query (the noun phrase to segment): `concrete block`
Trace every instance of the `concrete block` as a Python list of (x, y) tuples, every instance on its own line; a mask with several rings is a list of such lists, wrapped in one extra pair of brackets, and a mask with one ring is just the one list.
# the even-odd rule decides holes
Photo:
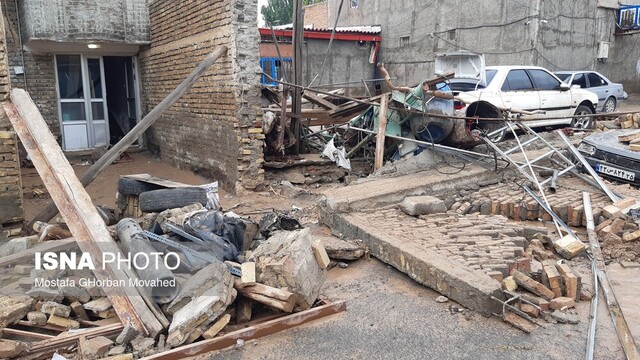
[(550, 308), (553, 310), (559, 310), (567, 308), (573, 308), (575, 305), (575, 301), (573, 298), (565, 297), (557, 297), (559, 298), (552, 299), (550, 302)]
[[(438, 213), (443, 213), (447, 211), (444, 201), (432, 196), (415, 196), (413, 197), (408, 197), (404, 199), (400, 206), (403, 212), (409, 215), (414, 216), (431, 214)], [(452, 207), (452, 210), (458, 210)]]
[(26, 316), (31, 310), (35, 302), (31, 297), (24, 295), (12, 295), (8, 296), (0, 296), (0, 327), (5, 327), (14, 324)]
[(610, 226), (611, 226), (609, 231), (617, 235), (622, 235), (622, 232), (626, 221), (620, 218), (615, 218), (617, 219), (614, 219)]
[(619, 217), (623, 214), (622, 213), (621, 209), (620, 209), (614, 205), (606, 205), (602, 210), (603, 215), (610, 219), (614, 219)]
[(20, 355), (24, 349), (22, 342), (12, 340), (0, 339), (0, 359), (7, 359), (14, 358)]
[(42, 303), (40, 310), (43, 313), (51, 315), (56, 315), (56, 316), (68, 318), (71, 312), (71, 307), (51, 301), (46, 302)]
[(46, 325), (47, 321), (47, 317), (45, 313), (33, 311), (28, 313), (27, 314), (27, 319), (31, 324), (38, 325)]
[(48, 318), (47, 324), (51, 325), (58, 326), (69, 329), (76, 329), (80, 328), (80, 323), (77, 321), (70, 319), (54, 315), (50, 315), (49, 320)]
[(114, 344), (111, 340), (103, 336), (99, 336), (86, 340), (82, 345), (82, 353), (85, 358), (90, 359), (95, 359), (100, 358), (106, 356), (110, 348)]
[(625, 198), (620, 200), (612, 204), (616, 207), (619, 209), (623, 210), (632, 206), (636, 204), (636, 198), (632, 197), (627, 197)]
[(502, 289), (508, 291), (512, 292), (516, 290), (518, 286), (513, 276), (508, 276), (502, 280)]
[(361, 241), (344, 240), (334, 237), (325, 236), (320, 238), (329, 258), (339, 260), (356, 260), (364, 256), (366, 248)]
[(258, 246), (252, 254), (249, 260), (256, 262), (256, 274), (258, 282), (267, 285), (277, 288), (285, 288), (297, 295), (295, 310), (297, 311), (309, 309), (316, 300), (326, 277), (326, 269), (322, 269), (316, 260), (312, 247), (312, 241), (309, 229), (294, 231), (277, 231), (269, 239)]

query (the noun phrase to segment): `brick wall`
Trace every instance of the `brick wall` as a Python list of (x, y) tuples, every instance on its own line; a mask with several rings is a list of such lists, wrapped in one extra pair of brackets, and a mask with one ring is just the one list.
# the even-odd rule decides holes
[(324, 1), (319, 3), (306, 6), (304, 6), (304, 25), (312, 25), (316, 28), (329, 28), (328, 17), (328, 1)]
[(26, 89), (29, 93), (49, 126), (54, 135), (60, 142), (61, 136), (58, 117), (54, 62), (52, 54), (38, 54), (27, 51), (24, 52), (24, 74), (15, 75), (15, 66), (23, 66), (23, 55), (20, 50), (20, 43), (17, 11), (14, 1), (1, 2), (6, 33), (6, 43), (8, 58), (9, 72), (11, 79), (11, 86)]
[[(4, 111), (0, 107), (0, 239), (7, 237), (8, 233), (4, 228), (4, 224), (16, 222), (20, 222), (23, 220), (22, 197), (22, 187), (18, 154), (17, 149), (17, 140)], [(10, 88), (10, 83), (7, 64), (8, 64), (8, 58), (5, 43), (5, 28), (0, 24), (0, 101), (3, 102), (8, 100)]]
[(259, 34), (257, 30), (257, 0), (222, 0), (218, 1), (196, 0), (189, 1), (151, 0), (149, 4), (151, 44), (140, 52), (143, 96), (143, 112), (147, 113), (165, 97), (195, 68), (198, 63), (218, 45), (226, 45), (229, 49), (227, 56), (218, 60), (182, 98), (161, 117), (147, 133), (147, 146), (162, 158), (182, 167), (190, 169), (210, 179), (220, 181), (224, 188), (234, 191), (238, 182), (248, 188), (253, 188), (263, 180), (262, 160), (262, 145), (263, 133), (253, 125), (260, 120), (259, 73)]

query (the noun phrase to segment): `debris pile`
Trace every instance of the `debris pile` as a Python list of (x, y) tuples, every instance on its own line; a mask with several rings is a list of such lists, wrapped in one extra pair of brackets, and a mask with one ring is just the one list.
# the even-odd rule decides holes
[(605, 131), (613, 129), (627, 129), (640, 128), (640, 113), (631, 113), (627, 114), (621, 115), (614, 120), (602, 121), (598, 121), (596, 124), (596, 131)]

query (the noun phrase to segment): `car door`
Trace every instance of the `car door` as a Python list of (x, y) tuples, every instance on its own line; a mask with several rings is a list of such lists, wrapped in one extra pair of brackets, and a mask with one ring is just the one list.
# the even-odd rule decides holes
[(534, 89), (533, 83), (527, 73), (524, 69), (511, 69), (507, 74), (501, 88), (501, 95), (504, 107), (528, 111), (534, 111), (540, 109), (540, 99), (537, 92)]
[(606, 81), (597, 74), (593, 72), (588, 72), (587, 74), (588, 86), (588, 90), (597, 94), (598, 98), (598, 109), (601, 109), (605, 101), (609, 95), (610, 90)]
[[(564, 117), (572, 115), (573, 110), (572, 107), (571, 93), (567, 90), (562, 91), (560, 88), (561, 81), (545, 70), (541, 69), (528, 69), (527, 71), (533, 81), (534, 87), (538, 92), (540, 99), (540, 109), (545, 110), (545, 117)], [(567, 120), (549, 120), (553, 122), (564, 122)]]

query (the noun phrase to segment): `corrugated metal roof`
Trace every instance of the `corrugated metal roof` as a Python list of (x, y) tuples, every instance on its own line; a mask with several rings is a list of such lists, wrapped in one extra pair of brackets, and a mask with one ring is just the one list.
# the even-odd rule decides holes
[[(358, 26), (340, 27), (336, 27), (336, 33), (349, 33), (372, 34), (377, 34), (381, 33), (381, 25), (370, 25), (368, 26)], [(311, 25), (305, 25), (304, 29), (308, 31), (327, 32), (332, 32), (332, 28), (316, 28)], [(276, 30), (292, 30), (294, 25), (290, 24), (272, 27)]]

